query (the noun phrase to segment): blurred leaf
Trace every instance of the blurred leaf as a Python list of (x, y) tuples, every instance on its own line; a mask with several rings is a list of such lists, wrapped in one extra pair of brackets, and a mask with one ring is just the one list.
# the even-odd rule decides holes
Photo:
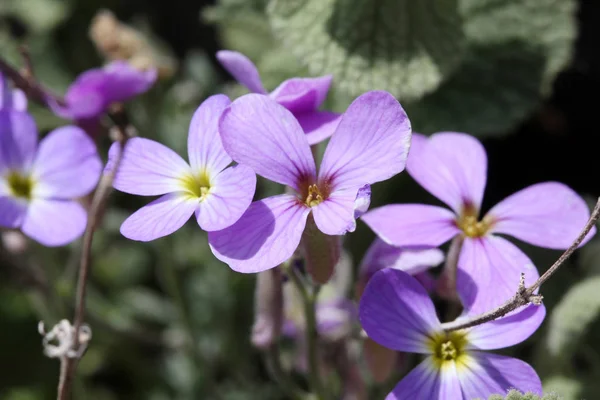
[(597, 295), (600, 291), (600, 277), (593, 277), (574, 286), (567, 292), (551, 314), (548, 327), (548, 334), (546, 340), (546, 344), (549, 355), (561, 359), (572, 354), (581, 343), (590, 326), (600, 313), (600, 296)]
[(560, 394), (560, 398), (563, 400), (576, 400), (581, 398), (580, 395), (582, 388), (582, 384), (578, 380), (564, 376), (553, 376), (548, 378), (543, 381), (543, 388), (546, 393), (555, 393)]
[(37, 33), (46, 32), (52, 29), (64, 20), (68, 15), (70, 7), (69, 1), (65, 0), (3, 0), (0, 3), (0, 15), (6, 14), (14, 16), (24, 22), (30, 30)]
[(177, 320), (178, 312), (170, 301), (163, 297), (158, 293), (150, 289), (143, 287), (132, 287), (119, 294), (116, 302), (121, 312), (131, 313), (134, 318), (139, 319), (167, 324)]
[(489, 396), (488, 400), (560, 400), (561, 398), (554, 394), (547, 394), (541, 397), (532, 393), (526, 393), (524, 394), (516, 390), (510, 390), (506, 396), (497, 394)]
[(398, 0), (355, 0), (351, 1), (329, 0), (274, 0), (269, 3), (268, 13), (271, 26), (287, 47), (307, 65), (312, 75), (334, 74), (335, 84), (355, 97), (365, 91), (377, 89), (387, 90), (402, 100), (417, 99), (436, 89), (445, 78), (460, 64), (465, 48), (465, 43), (457, 0), (420, 1)]
[(473, 48), (458, 71), (442, 84), (438, 90), (415, 103), (407, 103), (405, 106), (414, 130), (421, 133), (432, 133), (440, 131), (456, 131), (467, 132), (481, 136), (483, 134), (503, 134), (518, 121), (523, 120), (540, 100), (539, 85), (543, 75), (544, 56), (538, 49), (530, 48), (520, 42), (511, 42), (477, 47)]

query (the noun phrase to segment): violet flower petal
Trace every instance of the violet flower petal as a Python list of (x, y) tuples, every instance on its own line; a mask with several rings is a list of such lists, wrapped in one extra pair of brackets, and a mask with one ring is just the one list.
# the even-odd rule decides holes
[(479, 352), (470, 352), (468, 361), (461, 365), (458, 371), (458, 376), (465, 399), (486, 398), (491, 395), (505, 393), (510, 389), (516, 389), (522, 392), (531, 392), (538, 395), (542, 395), (542, 387), (540, 379), (534, 369), (528, 364), (520, 360), (513, 358), (489, 353)]
[(441, 369), (435, 366), (431, 356), (425, 359), (398, 383), (391, 393), (386, 396), (386, 400), (444, 400), (448, 399), (459, 400), (463, 399), (459, 380), (455, 364), (451, 364)]
[(539, 327), (545, 318), (546, 310), (544, 305), (538, 305), (530, 304), (519, 309), (514, 313), (496, 320), (470, 328), (468, 332), (468, 343), (470, 348), (474, 349), (491, 350), (509, 347), (522, 342), (531, 336)]
[(162, 196), (136, 211), (124, 221), (120, 228), (121, 234), (129, 239), (139, 241), (149, 241), (166, 236), (180, 229), (191, 217), (198, 205), (198, 199), (190, 197), (183, 192), (166, 194)]
[(55, 200), (35, 198), (29, 204), (28, 211), (21, 228), (24, 234), (33, 239), (46, 246), (60, 246), (68, 244), (82, 235), (85, 229), (87, 218), (87, 214), (83, 207), (78, 203), (74, 201), (64, 200)]
[(519, 284), (521, 273), (525, 273), (525, 282), (526, 286), (533, 284), (539, 276), (537, 269), (529, 258), (517, 247), (505, 239), (494, 235), (476, 239), (465, 238), (458, 262), (458, 267), (463, 273), (457, 275), (457, 290), (465, 308), (470, 314), (476, 314), (490, 310), (500, 305), (509, 299), (515, 294)]
[[(496, 221), (491, 232), (502, 233), (513, 236), (523, 241), (542, 247), (554, 249), (567, 249), (579, 234), (590, 216), (590, 211), (584, 200), (566, 185), (556, 182), (546, 182), (530, 186), (508, 197), (492, 208), (488, 214)], [(581, 245), (583, 245), (594, 236), (596, 229), (594, 226)]]
[(262, 84), (258, 70), (252, 61), (247, 57), (241, 53), (235, 51), (225, 50), (221, 50), (216, 53), (216, 57), (223, 67), (241, 84), (248, 88), (252, 92), (263, 94), (267, 93)]
[(337, 128), (342, 118), (342, 114), (325, 111), (308, 111), (301, 113), (295, 113), (295, 116), (300, 124), (305, 134), (309, 144), (313, 145), (325, 140), (333, 134)]
[(356, 222), (354, 216), (354, 207), (357, 194), (357, 190), (347, 189), (334, 191), (324, 202), (312, 208), (313, 216), (316, 224), (320, 231), (328, 235), (341, 235), (349, 231), (352, 232), (356, 229)]
[(359, 218), (367, 212), (370, 206), (371, 200), (371, 187), (368, 183), (358, 190), (354, 204), (354, 218), (357, 219)]
[(219, 127), (223, 145), (227, 152), (236, 162), (249, 166), (259, 175), (271, 180), (291, 187), (300, 192), (299, 183), (303, 181), (315, 181), (316, 171), (314, 159), (304, 133), (292, 113), (268, 97), (260, 94), (247, 94), (235, 100), (223, 113)]
[(188, 155), (191, 167), (194, 173), (199, 173), (204, 169), (208, 169), (211, 173), (216, 174), (226, 168), (233, 161), (224, 150), (218, 130), (218, 123), (221, 116), (226, 107), (231, 103), (228, 97), (224, 95), (215, 95), (208, 98), (198, 107), (193, 116), (190, 124), (188, 136)]
[(27, 107), (27, 99), (23, 91), (17, 88), (13, 89), (9, 84), (8, 81), (0, 71), (0, 110), (26, 111)]
[(254, 202), (236, 223), (225, 229), (208, 233), (209, 244), (215, 257), (227, 264), (235, 271), (245, 273), (251, 273), (263, 271), (274, 267), (290, 258), (298, 246), (303, 232), (310, 209), (300, 204), (295, 196), (287, 195), (278, 195)]
[(378, 272), (370, 279), (361, 298), (359, 313), (359, 318), (362, 326), (370, 338), (382, 345), (394, 350), (426, 354), (431, 351), (426, 344), (428, 335), (441, 329), (434, 306), (426, 291), (415, 278), (402, 271), (391, 269), (385, 269)]
[(317, 110), (321, 106), (325, 99), (329, 90), (333, 78), (330, 74), (326, 76), (311, 78), (292, 78), (283, 82), (268, 95), (289, 110), (294, 114)]
[(251, 204), (254, 195), (256, 184), (256, 175), (250, 168), (244, 165), (237, 165), (225, 169), (211, 180), (211, 187), (209, 193), (203, 201), (201, 201), (196, 209), (196, 219), (201, 228), (206, 231), (215, 231), (223, 229), (233, 224), (241, 217)]
[(452, 208), (459, 215), (465, 203), (469, 203), (479, 211), (487, 179), (487, 156), (484, 148), (478, 140), (467, 134), (447, 132), (433, 134), (428, 140), (424, 135), (413, 134), (413, 141), (407, 166), (407, 172), (425, 189)]
[(2, 110), (0, 113), (0, 175), (7, 169), (19, 171), (23, 173), (27, 173), (36, 154), (38, 138), (38, 131), (34, 120), (28, 113), (17, 111), (6, 111)]
[(86, 195), (94, 189), (100, 177), (102, 170), (102, 164), (94, 143), (82, 129), (74, 126), (64, 126), (56, 129), (49, 133), (40, 143), (36, 157), (32, 167), (32, 177), (35, 182), (32, 195), (36, 197), (60, 199), (68, 199)]
[(419, 246), (436, 247), (448, 241), (460, 232), (455, 223), (455, 215), (449, 210), (441, 207), (417, 204), (394, 204), (382, 206), (366, 213), (361, 218), (378, 236), (386, 242), (395, 246)]
[(159, 72), (154, 68), (144, 70), (140, 70), (134, 67), (126, 61), (118, 60), (110, 63), (103, 68), (106, 77), (106, 81), (103, 90), (104, 100), (109, 104), (115, 102), (123, 102), (149, 90), (155, 82)]
[[(129, 140), (126, 145), (122, 161), (116, 174), (113, 186), (123, 192), (139, 195), (156, 195), (185, 190), (181, 178), (192, 174), (190, 166), (174, 151), (159, 143), (149, 139), (136, 137)], [(111, 170), (120, 150), (120, 144), (114, 143), (109, 150), (109, 159), (106, 170)]]
[(410, 145), (411, 131), (410, 122), (402, 107), (392, 95), (383, 91), (372, 91), (364, 94), (355, 99), (345, 112), (336, 131), (331, 138), (323, 158), (319, 172), (319, 180), (330, 184), (332, 191), (348, 188), (354, 188), (388, 179), (404, 169)]
[(6, 196), (6, 193), (0, 192), (0, 227), (14, 229), (19, 228), (22, 224), (27, 213), (28, 205), (26, 201)]

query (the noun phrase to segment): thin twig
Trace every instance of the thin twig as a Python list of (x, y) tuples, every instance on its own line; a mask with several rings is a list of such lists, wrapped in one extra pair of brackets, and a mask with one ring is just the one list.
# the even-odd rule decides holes
[(0, 70), (7, 78), (11, 80), (16, 87), (24, 91), (28, 98), (32, 99), (50, 109), (50, 103), (64, 104), (64, 100), (60, 97), (41, 85), (34, 79), (27, 75), (32, 72), (27, 65), (25, 74), (22, 73), (7, 62), (4, 59), (0, 58)]
[(516, 294), (506, 302), (497, 308), (467, 319), (454, 321), (442, 324), (443, 329), (448, 332), (468, 328), (498, 319), (518, 308), (532, 303), (537, 305), (541, 305), (542, 296), (535, 293), (537, 289), (551, 277), (564, 263), (578, 247), (592, 229), (600, 217), (600, 199), (599, 197), (589, 219), (579, 235), (572, 244), (538, 280), (529, 287), (525, 289), (523, 274)]
[[(95, 230), (105, 207), (110, 193), (111, 193), (113, 180), (122, 160), (125, 147), (128, 140), (131, 135), (131, 126), (127, 125), (118, 125), (115, 127), (120, 145), (120, 151), (117, 156), (113, 168), (101, 178), (93, 198), (88, 214), (87, 224), (83, 238), (76, 295), (76, 304), (73, 324), (75, 335), (75, 342), (73, 346), (76, 350), (79, 346), (79, 332), (84, 322), (85, 316), (86, 294), (88, 277), (90, 268), (91, 252), (91, 248)], [(61, 371), (59, 380), (57, 400), (66, 400), (69, 398), (78, 360), (77, 358), (62, 357), (61, 360)]]

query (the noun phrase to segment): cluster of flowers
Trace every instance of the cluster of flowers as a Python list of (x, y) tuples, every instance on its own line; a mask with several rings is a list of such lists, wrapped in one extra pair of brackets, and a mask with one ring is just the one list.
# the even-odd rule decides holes
[[(426, 270), (442, 263), (444, 255), (437, 247), (451, 240), (458, 251), (456, 293), (464, 308), (459, 320), (496, 307), (514, 294), (522, 272), (528, 285), (539, 277), (536, 267), (520, 249), (498, 234), (510, 235), (522, 241), (552, 249), (567, 249), (589, 217), (589, 209), (580, 197), (564, 184), (551, 182), (534, 185), (508, 197), (479, 218), (487, 174), (487, 158), (483, 146), (468, 134), (444, 132), (427, 137), (412, 133), (410, 122), (399, 102), (386, 91), (372, 91), (357, 97), (342, 115), (319, 110), (328, 92), (333, 77), (290, 78), (269, 94), (263, 87), (256, 67), (242, 54), (222, 50), (216, 57), (232, 75), (252, 92), (232, 101), (224, 95), (214, 95), (202, 103), (192, 117), (188, 137), (188, 163), (166, 146), (146, 138), (129, 139), (114, 181), (114, 188), (134, 195), (161, 196), (125, 219), (120, 232), (131, 240), (150, 241), (177, 231), (194, 215), (200, 228), (206, 231), (212, 253), (236, 272), (255, 273), (275, 268), (295, 256), (308, 254), (316, 238), (323, 241), (354, 231), (359, 217), (378, 235), (362, 263), (358, 288), (361, 296), (358, 318), (370, 339), (394, 351), (420, 353), (427, 357), (397, 385), (387, 399), (470, 399), (504, 392), (511, 388), (542, 394), (540, 379), (529, 365), (519, 360), (483, 352), (516, 344), (531, 336), (546, 316), (544, 306), (528, 305), (498, 320), (458, 331), (445, 331), (430, 297), (441, 285)], [(44, 245), (62, 245), (82, 234), (86, 218), (83, 208), (71, 199), (84, 196), (94, 189), (101, 173), (101, 163), (92, 141), (76, 125), (53, 130), (37, 147), (37, 133), (23, 94), (4, 85), (0, 89), (0, 226), (19, 229)], [(121, 101), (147, 90), (155, 80), (155, 72), (139, 72), (117, 62), (105, 68), (84, 73), (67, 92), (65, 104), (52, 105), (58, 115), (78, 121), (98, 118), (112, 102)], [(405, 168), (418, 183), (452, 210), (432, 205), (409, 204), (388, 205), (369, 211), (371, 185), (401, 173)], [(318, 331), (324, 336), (339, 334), (356, 313), (345, 297), (348, 281), (331, 280), (336, 289), (317, 306)], [(284, 194), (254, 201), (256, 174), (287, 187)], [(290, 306), (284, 332), (294, 336), (303, 326)], [(330, 138), (318, 169), (310, 146)], [(113, 170), (119, 149), (116, 144), (110, 149), (106, 170)]]

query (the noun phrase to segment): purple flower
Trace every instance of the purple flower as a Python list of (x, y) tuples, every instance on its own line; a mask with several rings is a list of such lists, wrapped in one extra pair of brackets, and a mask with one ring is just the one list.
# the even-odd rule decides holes
[(513, 387), (524, 392), (528, 391), (541, 395), (542, 389), (540, 380), (533, 368), (523, 361), (482, 351), (508, 347), (524, 341), (538, 328), (545, 316), (545, 307), (530, 305), (517, 312), (498, 320), (463, 330), (446, 333), (442, 328), (433, 304), (425, 290), (414, 278), (402, 271), (391, 269), (386, 269), (375, 274), (368, 284), (360, 304), (359, 317), (362, 325), (370, 338), (384, 346), (397, 351), (425, 354), (426, 358), (398, 383), (386, 399), (390, 400), (417, 399), (427, 400), (487, 398), (491, 394), (504, 393)]
[(23, 91), (19, 89), (12, 89), (9, 85), (3, 74), (0, 71), (0, 110), (5, 111), (11, 110), (20, 111), (26, 111), (27, 107), (27, 99)]
[[(126, 145), (124, 156), (115, 178), (114, 187), (123, 192), (145, 196), (161, 195), (161, 197), (137, 211), (124, 221), (120, 229), (122, 234), (129, 239), (144, 241), (150, 241), (173, 233), (185, 224), (194, 213), (199, 226), (206, 231), (223, 229), (237, 221), (250, 205), (255, 190), (256, 176), (250, 168), (242, 165), (228, 167), (232, 160), (224, 150), (218, 132), (218, 121), (224, 109), (231, 103), (225, 95), (213, 95), (203, 102), (192, 117), (188, 137), (188, 148), (189, 164), (173, 151), (160, 143), (144, 138), (132, 138)], [(113, 168), (119, 149), (116, 143), (109, 151), (109, 162), (107, 168)]]
[[(366, 213), (362, 218), (385, 242), (397, 246), (423, 246), (436, 247), (460, 234), (464, 239), (457, 267), (464, 272), (457, 276), (458, 285), (465, 279), (473, 279), (479, 291), (464, 305), (475, 311), (482, 312), (492, 308), (514, 295), (522, 272), (526, 275), (526, 285), (532, 284), (540, 275), (527, 256), (513, 244), (496, 234), (505, 234), (535, 245), (555, 249), (567, 248), (577, 236), (589, 217), (589, 210), (585, 202), (572, 190), (561, 183), (549, 182), (533, 185), (510, 196), (491, 209), (484, 217), (480, 218), (481, 203), (486, 182), (487, 158), (483, 145), (470, 135), (458, 133), (439, 133), (427, 138), (419, 134), (414, 135), (407, 170), (418, 183), (449, 206), (454, 212), (438, 206), (414, 204), (400, 204), (384, 206)], [(588, 239), (595, 235), (595, 229), (589, 234)]]
[[(336, 129), (340, 121), (340, 115), (336, 113), (318, 110), (324, 101), (331, 85), (332, 75), (313, 78), (294, 78), (284, 81), (268, 95), (273, 99), (293, 113), (306, 135), (310, 145), (316, 144), (330, 137)], [(248, 88), (252, 93), (267, 94), (261, 81), (257, 68), (248, 57), (238, 52), (224, 50), (217, 52), (217, 59), (238, 82)]]
[(224, 146), (230, 156), (240, 164), (249, 166), (259, 175), (290, 187), (293, 193), (270, 197), (253, 203), (245, 214), (232, 226), (224, 230), (209, 233), (209, 242), (215, 256), (236, 271), (247, 273), (257, 272), (274, 267), (289, 258), (298, 246), (310, 213), (318, 230), (327, 235), (340, 235), (355, 229), (355, 200), (363, 186), (387, 179), (404, 170), (411, 137), (410, 122), (401, 106), (388, 92), (374, 91), (360, 96), (349, 106), (327, 147), (318, 174), (309, 144), (298, 122), (292, 113), (267, 96), (256, 94), (248, 94), (234, 101), (223, 114), (219, 127)]
[(82, 206), (72, 199), (86, 195), (95, 188), (101, 173), (102, 165), (93, 142), (81, 129), (73, 126), (65, 126), (52, 131), (38, 144), (38, 132), (33, 118), (25, 112), (1, 110), (0, 115), (0, 226), (15, 229), (21, 229), (24, 234), (46, 246), (59, 246), (69, 243), (81, 235), (85, 228), (87, 215)]
[(150, 69), (143, 71), (138, 70), (125, 61), (115, 61), (102, 68), (93, 69), (82, 73), (68, 89), (64, 98), (66, 105), (61, 105), (54, 102), (50, 103), (54, 113), (63, 118), (77, 120), (85, 120), (98, 118), (101, 114), (105, 112), (112, 103), (123, 102), (147, 91), (154, 83), (157, 77), (157, 69)]

